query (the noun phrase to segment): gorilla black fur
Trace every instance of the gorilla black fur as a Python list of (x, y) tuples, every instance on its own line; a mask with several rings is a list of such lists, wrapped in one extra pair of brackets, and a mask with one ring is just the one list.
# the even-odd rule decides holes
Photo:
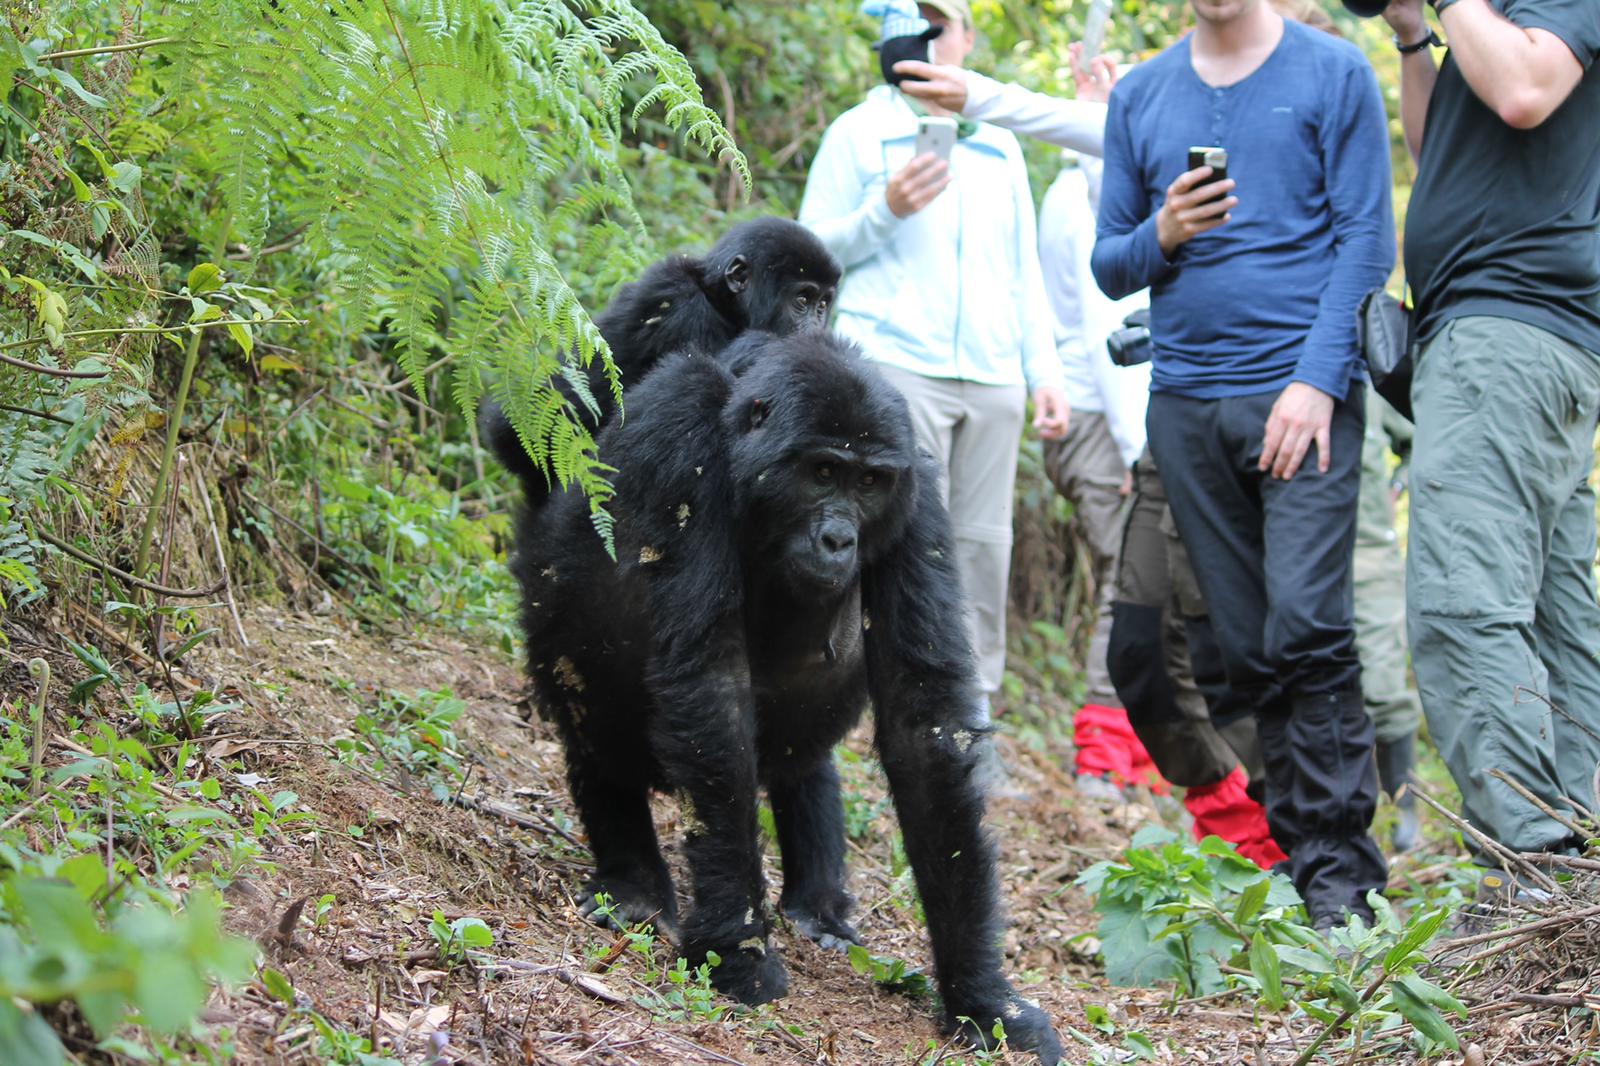
[[(705, 256), (671, 255), (650, 266), (637, 281), (622, 286), (613, 301), (594, 321), (611, 350), (625, 390), (640, 380), (669, 353), (688, 351), (715, 356), (748, 329), (784, 334), (825, 327), (841, 274), (840, 265), (809, 230), (787, 219), (766, 216), (733, 226)], [(523, 482), (530, 505), (538, 505), (549, 493), (549, 482), (522, 447), (499, 405), (484, 403), (480, 424), (481, 438)], [(598, 411), (590, 412), (563, 383), (563, 389), (575, 409), (590, 415), (596, 436), (614, 414), (611, 390), (598, 360), (585, 371)]]
[[(940, 501), (935, 461), (916, 449), (907, 405), (852, 346), (827, 332), (787, 336), (749, 333), (719, 356), (675, 354), (630, 390), (628, 418), (603, 432), (599, 454), (615, 468), (615, 562), (592, 534), (585, 500), (565, 491), (521, 516), (513, 568), (522, 584), (530, 666), (541, 711), (557, 725), (566, 751), (569, 783), (597, 862), (583, 908), (594, 917), (598, 893), (609, 895), (617, 921), (653, 920), (677, 937), (692, 964), (716, 952), (715, 985), (749, 1004), (786, 993), (786, 968), (768, 940), (772, 925), (757, 825), (758, 789), (766, 787), (776, 823), (783, 873), (780, 908), (802, 933), (832, 948), (856, 941), (845, 883), (843, 812), (832, 750), (872, 703), (878, 744), (927, 919), (946, 1024), (971, 1017), (966, 1036), (984, 1044), (999, 1017), (1013, 1046), (1036, 1049), (1053, 1064), (1061, 1049), (1047, 1017), (1002, 977), (994, 849), (982, 828), (983, 800), (971, 777), (982, 735), (949, 518)], [(655, 835), (647, 798), (651, 788), (674, 792), (682, 805), (692, 904), (679, 929), (673, 886)]]

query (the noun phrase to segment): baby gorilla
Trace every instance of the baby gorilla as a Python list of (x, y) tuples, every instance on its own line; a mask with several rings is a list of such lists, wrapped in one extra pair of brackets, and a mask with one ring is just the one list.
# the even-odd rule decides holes
[(1055, 1063), (1061, 1047), (1044, 1012), (1015, 993), (1002, 975), (994, 850), (982, 827), (983, 802), (971, 779), (981, 731), (951, 533), (932, 458), (916, 450), (906, 403), (849, 344), (827, 333), (807, 332), (785, 337), (750, 332), (718, 356), (675, 354), (630, 389), (628, 418), (601, 435), (600, 456), (615, 467), (615, 562), (592, 533), (587, 500), (568, 492), (522, 514), (513, 566), (523, 586), (527, 646), (541, 711), (555, 722), (564, 743), (570, 787), (597, 860), (585, 912), (605, 893), (616, 919), (678, 929), (674, 890), (656, 839), (647, 798), (651, 788), (675, 792), (682, 807), (693, 903), (681, 925), (680, 945), (692, 965), (716, 952), (715, 985), (749, 1004), (786, 993), (786, 969), (769, 941), (773, 917), (762, 872), (757, 790), (768, 790), (782, 857), (781, 909), (802, 933), (830, 947), (856, 941), (845, 884), (843, 812), (832, 750), (872, 703), (877, 740), (928, 922), (946, 1024), (985, 1045), (998, 1018), (1012, 1043)]
[[(842, 270), (836, 260), (810, 231), (792, 220), (765, 216), (731, 227), (704, 256), (673, 254), (653, 263), (638, 279), (624, 286), (594, 322), (609, 346), (624, 389), (630, 390), (668, 355), (687, 351), (716, 356), (748, 330), (783, 334), (824, 329)], [(482, 438), (523, 481), (528, 506), (538, 507), (549, 492), (549, 480), (524, 449), (498, 402), (484, 403), (479, 426)], [(569, 381), (556, 380), (559, 390), (598, 434), (615, 414), (612, 394), (600, 360), (586, 368), (570, 368), (586, 382), (580, 391)]]

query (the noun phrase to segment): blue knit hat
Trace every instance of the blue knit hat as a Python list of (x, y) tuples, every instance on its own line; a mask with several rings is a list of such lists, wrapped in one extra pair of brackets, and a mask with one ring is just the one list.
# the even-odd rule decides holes
[(861, 10), (865, 15), (882, 18), (882, 27), (878, 43), (898, 37), (919, 37), (929, 29), (931, 24), (921, 15), (916, 0), (864, 0)]

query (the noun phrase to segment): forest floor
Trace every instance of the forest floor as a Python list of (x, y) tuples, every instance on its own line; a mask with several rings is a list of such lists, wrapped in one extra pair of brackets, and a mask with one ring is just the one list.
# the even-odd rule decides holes
[[(342, 618), (256, 606), (242, 615), (248, 647), (237, 640), (193, 652), (186, 673), (235, 706), (209, 723), (200, 745), (208, 773), (233, 788), (290, 797), (264, 833), (266, 867), (228, 888), (230, 927), (257, 940), (285, 985), (259, 980), (214, 997), (204, 1021), (232, 1034), (236, 1062), (250, 1066), (363, 1061), (367, 1049), (409, 1064), (948, 1064), (1035, 1061), (1031, 1055), (976, 1053), (941, 1036), (930, 995), (896, 990), (780, 924), (774, 940), (790, 971), (790, 995), (756, 1010), (740, 1010), (674, 966), (677, 954), (662, 940), (607, 931), (580, 918), (574, 898), (591, 860), (563, 782), (561, 750), (551, 729), (528, 711), (520, 670), (508, 654), (441, 630), (392, 638), (365, 633)], [(1158, 1062), (1267, 1064), (1295, 1060), (1308, 1032), (1231, 995), (1175, 1003), (1171, 989), (1111, 988), (1099, 966), (1092, 900), (1072, 882), (1092, 863), (1117, 856), (1139, 826), (1162, 819), (1154, 806), (1138, 802), (1110, 808), (1080, 798), (1067, 771), (1071, 754), (1001, 736), (1025, 798), (998, 800), (990, 808), (1009, 923), (1005, 938), (1006, 972), (1053, 1017), (1072, 1063), (1131, 1061), (1124, 1038), (1142, 1033)], [(849, 828), (850, 889), (858, 899), (855, 923), (879, 968), (931, 973), (928, 951), (867, 723), (851, 738), (841, 759)], [(675, 804), (659, 800), (656, 826), (680, 885), (685, 882)], [(478, 942), (441, 944), (451, 923), (488, 930)], [(1404, 859), (1396, 877), (1439, 876)], [(465, 704), (458, 717), (428, 715), (450, 706), (443, 689)], [(398, 707), (413, 717), (383, 719), (379, 711)], [(769, 882), (781, 881), (769, 846)], [(446, 762), (466, 772), (440, 777)]]

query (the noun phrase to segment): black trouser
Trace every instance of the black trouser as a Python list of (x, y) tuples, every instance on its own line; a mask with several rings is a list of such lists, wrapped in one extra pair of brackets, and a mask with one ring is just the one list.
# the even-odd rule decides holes
[(1290, 856), (1291, 872), (1314, 917), (1333, 916), (1344, 906), (1365, 912), (1365, 891), (1383, 888), (1386, 865), (1367, 831), (1376, 805), (1377, 785), (1371, 754), (1374, 733), (1360, 701), (1360, 667), (1354, 639), (1352, 561), (1364, 418), (1364, 393), (1359, 386), (1333, 408), (1329, 471), (1320, 473), (1315, 445), (1292, 480), (1277, 480), (1257, 470), (1266, 423), (1277, 392), (1202, 401), (1160, 392), (1151, 397), (1147, 422), (1151, 449), (1157, 458), (1174, 519), (1208, 607), (1230, 690), (1257, 713), (1267, 773), (1267, 815), (1274, 837)]

